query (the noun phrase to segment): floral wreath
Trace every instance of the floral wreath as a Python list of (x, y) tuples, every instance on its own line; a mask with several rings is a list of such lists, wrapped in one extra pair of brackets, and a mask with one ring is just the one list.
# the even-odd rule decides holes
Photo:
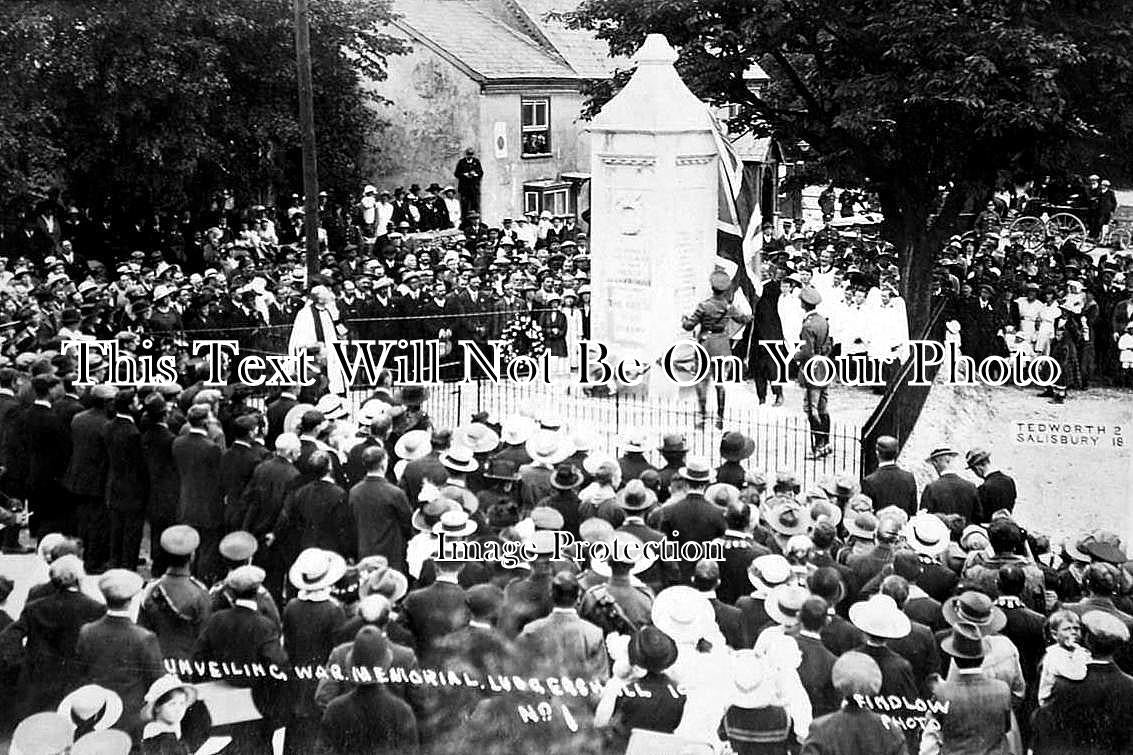
[(519, 356), (540, 357), (546, 350), (546, 345), (542, 328), (528, 312), (518, 312), (512, 316), (510, 321), (503, 331), (501, 337), (505, 342), (503, 356), (506, 363)]

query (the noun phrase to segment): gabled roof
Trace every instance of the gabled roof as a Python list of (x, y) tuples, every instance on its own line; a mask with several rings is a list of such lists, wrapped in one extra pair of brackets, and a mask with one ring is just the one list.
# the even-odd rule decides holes
[(533, 34), (543, 37), (583, 79), (606, 79), (612, 76), (616, 68), (629, 66), (628, 59), (610, 57), (608, 44), (589, 31), (569, 29), (561, 19), (562, 15), (576, 10), (581, 0), (506, 0), (517, 12), (522, 14), (537, 27)]
[(556, 54), (543, 48), (532, 39), (494, 17), (488, 4), (482, 0), (400, 0), (394, 7), (400, 18), (394, 23), (417, 42), (444, 57), (475, 80), (482, 82), (522, 79), (558, 80), (578, 80), (582, 78)]

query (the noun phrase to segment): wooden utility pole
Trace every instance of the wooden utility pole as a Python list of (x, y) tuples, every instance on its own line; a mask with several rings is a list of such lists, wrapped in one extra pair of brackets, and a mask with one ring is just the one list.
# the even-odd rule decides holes
[(302, 164), (305, 199), (305, 218), (306, 264), (309, 278), (318, 274), (320, 267), (318, 178), (316, 144), (313, 108), (313, 89), (308, 10), (308, 0), (294, 0), (296, 62), (297, 66), (300, 123), (302, 134)]

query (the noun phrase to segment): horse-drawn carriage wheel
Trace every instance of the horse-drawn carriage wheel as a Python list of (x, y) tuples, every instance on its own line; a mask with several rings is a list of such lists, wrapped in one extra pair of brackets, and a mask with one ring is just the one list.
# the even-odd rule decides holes
[(1013, 221), (1008, 229), (1009, 236), (1018, 236), (1025, 250), (1035, 252), (1045, 244), (1047, 231), (1046, 225), (1040, 218), (1032, 216), (1022, 216)]
[(1073, 241), (1080, 252), (1090, 252), (1096, 244), (1089, 238), (1085, 225), (1077, 216), (1070, 213), (1056, 213), (1049, 218), (1048, 223), (1049, 230), (1052, 236), (1056, 236), (1060, 245), (1068, 240)]

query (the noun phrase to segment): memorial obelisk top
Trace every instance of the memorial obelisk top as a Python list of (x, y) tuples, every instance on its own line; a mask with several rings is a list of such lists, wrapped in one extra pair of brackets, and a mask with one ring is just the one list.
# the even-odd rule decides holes
[(635, 57), (636, 70), (624, 88), (604, 106), (591, 125), (591, 157), (592, 339), (608, 345), (615, 359), (632, 357), (651, 363), (674, 343), (690, 335), (679, 327), (682, 314), (689, 313), (708, 291), (707, 280), (716, 260), (716, 228), (718, 212), (718, 156), (710, 110), (684, 84), (673, 65), (678, 55), (661, 34), (650, 34)]

